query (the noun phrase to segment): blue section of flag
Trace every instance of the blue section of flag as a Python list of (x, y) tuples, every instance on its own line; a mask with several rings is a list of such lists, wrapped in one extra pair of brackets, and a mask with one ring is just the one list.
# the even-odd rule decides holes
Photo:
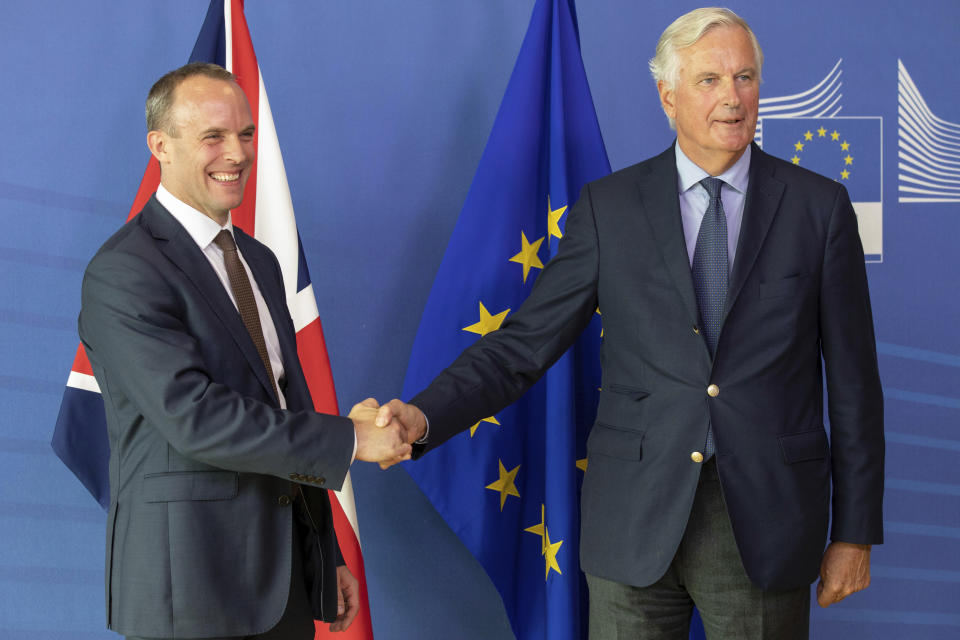
[(853, 202), (882, 202), (882, 159), (881, 150), (882, 120), (877, 117), (796, 118), (768, 118), (763, 118), (763, 147), (767, 152), (838, 181), (846, 187)]
[(109, 486), (108, 461), (110, 452), (106, 426), (105, 411), (101, 394), (67, 386), (63, 396), (51, 444), (54, 451), (75, 475), (105, 510), (109, 508)]
[[(480, 318), (479, 301), (491, 315), (518, 308), (530, 291), (539, 269), (532, 266), (524, 283), (522, 263), (510, 260), (522, 250), (521, 232), (530, 244), (543, 240), (536, 255), (544, 264), (557, 249), (558, 239), (548, 237), (548, 201), (555, 211), (572, 204), (584, 183), (607, 174), (610, 170), (580, 54), (574, 8), (571, 0), (538, 0), (485, 150), (425, 308), (406, 375), (403, 397), (413, 396), (479, 336), (463, 329)], [(595, 414), (600, 379), (599, 360), (600, 324), (598, 315), (580, 340), (521, 400), (494, 416), (499, 424), (480, 422), (473, 437), (466, 431), (407, 468), (441, 514), (485, 568), (500, 593), (517, 639), (561, 639), (586, 637), (586, 586), (579, 569), (579, 491), (583, 473), (575, 463), (585, 456), (586, 435)], [(517, 468), (514, 483), (519, 497), (501, 492), (487, 487), (500, 479), (500, 464), (507, 473)], [(554, 554), (559, 572), (547, 563)], [(554, 550), (545, 555), (547, 537)], [(542, 522), (548, 535), (538, 532)]]
[(211, 0), (205, 19), (188, 62), (211, 62), (226, 68), (226, 38), (223, 0)]
[[(67, 387), (61, 401), (61, 406), (51, 443), (55, 453), (83, 484), (104, 509), (109, 509), (109, 447), (105, 414), (101, 394)], [(206, 17), (190, 58), (190, 62), (201, 61), (213, 62), (225, 66), (225, 34), (223, 0), (211, 0)]]

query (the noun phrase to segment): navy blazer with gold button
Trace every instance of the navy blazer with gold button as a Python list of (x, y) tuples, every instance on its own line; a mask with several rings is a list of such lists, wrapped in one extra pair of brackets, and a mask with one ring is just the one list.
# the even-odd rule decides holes
[[(863, 254), (851, 201), (841, 184), (770, 156), (754, 146), (742, 225), (730, 279), (723, 323), (714, 359), (699, 329), (699, 316), (680, 217), (674, 149), (586, 185), (569, 215), (557, 256), (546, 266), (521, 309), (464, 353), (411, 402), (422, 409), (430, 421), (429, 445), (417, 449), (418, 456), (480, 419), (492, 415), (524, 393), (579, 336), (599, 306), (603, 319), (603, 383), (596, 420), (588, 439), (589, 464), (582, 488), (581, 568), (587, 573), (641, 587), (657, 581), (668, 568), (686, 527), (701, 467), (695, 452), (702, 452), (708, 427), (712, 422), (723, 494), (746, 571), (756, 585), (780, 590), (807, 585), (816, 578), (827, 535), (832, 490), (832, 540), (865, 544), (882, 543), (883, 406)], [(823, 382), (827, 384), (830, 434), (824, 428)]]

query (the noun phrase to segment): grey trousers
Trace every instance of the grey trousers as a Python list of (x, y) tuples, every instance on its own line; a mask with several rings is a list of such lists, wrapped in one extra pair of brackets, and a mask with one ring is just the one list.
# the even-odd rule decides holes
[(708, 640), (806, 640), (809, 636), (810, 587), (784, 591), (762, 590), (751, 583), (743, 567), (723, 499), (714, 458), (704, 464), (687, 529), (670, 567), (660, 580), (648, 587), (636, 587), (587, 575), (590, 601), (590, 640), (684, 640), (688, 638), (693, 607), (698, 607)]

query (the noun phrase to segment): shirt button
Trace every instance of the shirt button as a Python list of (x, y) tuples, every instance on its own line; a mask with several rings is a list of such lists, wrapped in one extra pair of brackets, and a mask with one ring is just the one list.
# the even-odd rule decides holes
[(281, 506), (287, 506), (290, 504), (291, 500), (289, 496), (284, 494), (284, 495), (279, 496), (278, 500), (278, 504)]
[(701, 463), (703, 460), (703, 455), (701, 452), (697, 451), (693, 451), (690, 455), (692, 461), (696, 463)]
[(710, 384), (707, 388), (707, 394), (711, 397), (716, 397), (719, 395), (720, 391), (719, 387), (715, 384)]

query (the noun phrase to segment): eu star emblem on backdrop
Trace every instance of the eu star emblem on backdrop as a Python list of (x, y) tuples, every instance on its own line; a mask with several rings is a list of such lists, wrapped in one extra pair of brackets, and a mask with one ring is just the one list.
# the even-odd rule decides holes
[[(212, 0), (189, 61), (214, 62), (233, 72), (247, 98), (256, 124), (256, 161), (247, 184), (242, 205), (231, 212), (233, 223), (270, 248), (281, 265), (288, 308), (295, 325), (298, 355), (316, 410), (325, 413), (338, 414), (337, 400), (315, 297), (298, 233), (288, 184), (272, 115), (243, 11), (243, 0)], [(84, 349), (80, 345), (71, 368), (51, 444), (55, 452), (106, 510), (110, 504), (108, 472), (109, 448), (103, 401)], [(329, 492), (336, 534), (345, 561), (360, 584), (360, 611), (347, 632), (331, 634), (325, 625), (317, 625), (316, 638), (336, 636), (345, 640), (370, 640), (373, 636), (352, 486), (348, 473), (341, 492)], [(127, 219), (136, 215), (154, 192), (161, 178), (157, 160), (151, 158)]]
[[(607, 174), (610, 170), (580, 54), (578, 30), (573, 0), (538, 0), (486, 147), (424, 310), (405, 379), (404, 397), (411, 397), (475, 340), (496, 329), (526, 298), (540, 269), (556, 251), (564, 227), (566, 211), (585, 183)], [(579, 492), (583, 473), (586, 435), (595, 415), (599, 383), (600, 318), (598, 314), (580, 339), (519, 402), (480, 422), (417, 461), (405, 466), (443, 517), (485, 568), (500, 594), (518, 640), (586, 638), (586, 585), (579, 568)]]
[(882, 262), (882, 117), (783, 118), (763, 117), (763, 146), (765, 151), (840, 182), (847, 188), (857, 216), (862, 245), (867, 262)]

